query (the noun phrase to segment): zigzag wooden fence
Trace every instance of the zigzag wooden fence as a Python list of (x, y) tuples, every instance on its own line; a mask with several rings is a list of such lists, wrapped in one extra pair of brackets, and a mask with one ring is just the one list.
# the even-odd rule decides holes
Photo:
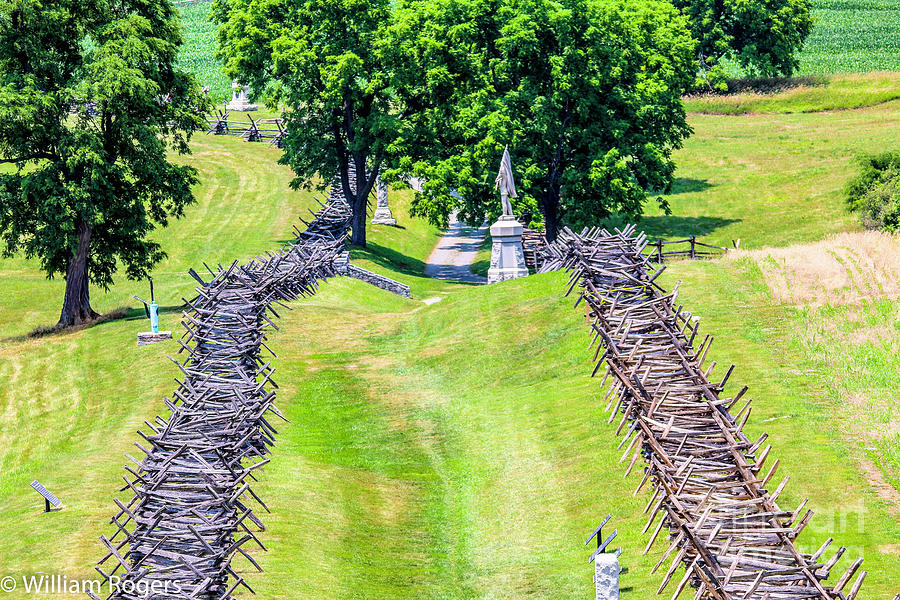
[(238, 121), (229, 119), (229, 111), (216, 110), (215, 114), (207, 119), (208, 129), (207, 134), (235, 136), (250, 142), (262, 142), (266, 141), (271, 145), (281, 149), (286, 133), (282, 118), (260, 119), (254, 119), (251, 115), (247, 115), (248, 121)]
[(867, 575), (863, 570), (848, 589), (863, 560), (858, 558), (830, 588), (822, 584), (846, 549), (841, 548), (828, 560), (822, 559), (832, 539), (813, 554), (802, 554), (793, 543), (809, 522), (813, 512), (804, 510), (805, 501), (794, 510), (784, 510), (776, 504), (788, 481), (787, 477), (770, 493), (778, 461), (762, 474), (771, 450), (765, 434), (753, 442), (742, 431), (752, 410), (747, 400), (735, 415), (730, 412), (746, 393), (746, 387), (730, 399), (720, 396), (734, 367), (729, 368), (720, 382), (708, 379), (715, 364), (703, 367), (712, 337), (698, 338), (698, 322), (676, 304), (677, 288), (670, 293), (654, 282), (665, 267), (651, 265), (652, 255), (642, 254), (649, 241), (631, 227), (612, 233), (602, 229), (586, 230), (579, 235), (567, 229), (546, 251), (543, 271), (566, 269), (572, 273), (568, 293), (580, 286), (578, 302), (584, 301), (597, 346), (595, 375), (605, 362), (613, 382), (607, 397), (614, 416), (622, 414), (617, 432), (627, 431), (621, 445), (629, 443), (622, 460), (631, 456), (626, 475), (642, 456), (647, 464), (638, 491), (650, 480), (655, 490), (646, 510), (650, 512), (646, 530), (661, 516), (647, 547), (648, 551), (664, 527), (669, 528), (671, 544), (653, 570), (657, 571), (674, 555), (658, 589), (662, 594), (681, 564), (687, 568), (672, 597), (677, 598), (689, 583), (697, 589), (695, 599), (740, 600), (853, 600)]
[(271, 365), (262, 356), (268, 328), (274, 327), (275, 305), (316, 292), (318, 281), (334, 274), (332, 263), (343, 247), (350, 220), (349, 206), (335, 195), (292, 246), (245, 263), (210, 269), (208, 281), (191, 269), (190, 273), (199, 283), (197, 297), (188, 302), (182, 323), (187, 331), (180, 343), (188, 358), (176, 363), (183, 376), (172, 398), (164, 401), (171, 415), (145, 422), (149, 431), (138, 432), (144, 441), (135, 444), (144, 457), (139, 459), (126, 455), (133, 465), (126, 465), (125, 488), (133, 494), (127, 503), (114, 499), (118, 509), (110, 522), (117, 528), (111, 537), (100, 536), (106, 551), (97, 568), (106, 581), (118, 578), (108, 597), (125, 600), (148, 599), (229, 600), (238, 586), (253, 590), (231, 567), (233, 557), (240, 555), (259, 568), (244, 546), (251, 543), (265, 549), (257, 534), (265, 528), (251, 506), (254, 502), (268, 510), (250, 486), (267, 461), (276, 431), (270, 419), (281, 416), (273, 404), (275, 396)]
[[(645, 254), (649, 253), (657, 263), (662, 263), (668, 260), (677, 259), (696, 259), (715, 258), (723, 255), (730, 249), (705, 243), (698, 241), (696, 236), (692, 235), (685, 239), (665, 241), (659, 238), (647, 246), (644, 251)], [(667, 246), (676, 246), (670, 250), (663, 249)], [(735, 248), (739, 245), (740, 239), (734, 242)]]
[[(659, 238), (645, 246), (642, 253), (649, 256), (656, 262), (660, 264), (675, 259), (704, 259), (720, 257), (729, 252), (728, 248), (713, 245), (702, 242), (693, 235), (684, 239), (666, 241)], [(532, 269), (539, 270), (542, 262), (546, 258), (545, 251), (547, 244), (546, 237), (540, 232), (526, 228), (523, 231), (523, 250), (527, 266)], [(740, 244), (740, 239), (732, 241), (736, 250)]]

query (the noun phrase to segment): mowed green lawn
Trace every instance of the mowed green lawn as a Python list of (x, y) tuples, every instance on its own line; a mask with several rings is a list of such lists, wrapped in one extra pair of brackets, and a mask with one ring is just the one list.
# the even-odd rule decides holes
[[(583, 538), (607, 512), (613, 513), (628, 572), (623, 579), (627, 598), (650, 598), (660, 579), (648, 571), (661, 555), (662, 545), (641, 557), (647, 490), (632, 498), (639, 476), (624, 480), (613, 426), (606, 422), (599, 379), (591, 379), (586, 325), (563, 294), (565, 276), (552, 274), (496, 286), (460, 289), (432, 307), (404, 300), (352, 280), (335, 280), (287, 314), (271, 344), (278, 354), (279, 405), (292, 422), (279, 426), (279, 444), (256, 489), (271, 509), (263, 539), (271, 551), (256, 554), (267, 573), (248, 575), (251, 585), (267, 598), (293, 598), (301, 588), (305, 598), (591, 598), (591, 584)], [(88, 576), (100, 550), (96, 535), (106, 533), (122, 457), (136, 437), (131, 431), (162, 406), (158, 399), (170, 390), (175, 369), (164, 361), (172, 344), (135, 349), (132, 323), (116, 322), (61, 338), (32, 341), (2, 378), (6, 393), (4, 411), (5, 478), (0, 506), (0, 551), (6, 572), (63, 572), (70, 577)], [(887, 598), (898, 580), (900, 526), (863, 480), (815, 374), (793, 351), (782, 324), (790, 315), (772, 304), (756, 273), (716, 263), (678, 265), (666, 280), (683, 279), (681, 300), (705, 318), (707, 331), (717, 334), (711, 357), (721, 363), (738, 362), (733, 385), (750, 384), (756, 403), (748, 434), (768, 431), (783, 473), (792, 476), (781, 505), (792, 508), (806, 496), (818, 516), (798, 544), (809, 551), (831, 535), (848, 548), (851, 559), (862, 554), (871, 573), (864, 598)], [(44, 516), (28, 483), (34, 476), (64, 498), (66, 510)]]
[[(188, 269), (205, 270), (204, 263), (215, 269), (217, 265), (247, 259), (263, 251), (276, 249), (294, 238), (293, 227), (305, 228), (299, 217), (310, 220), (312, 211), (320, 208), (315, 198), (325, 201), (327, 193), (294, 191), (288, 187), (294, 173), (287, 167), (276, 164), (281, 152), (262, 143), (251, 144), (232, 137), (203, 135), (196, 134), (192, 143), (193, 155), (178, 158), (195, 166), (201, 173), (200, 184), (195, 191), (197, 203), (187, 208), (185, 218), (171, 221), (168, 228), (154, 232), (152, 237), (160, 243), (169, 256), (153, 269), (156, 298), (163, 311), (173, 312), (169, 325), (174, 326), (183, 298), (192, 295), (195, 282), (187, 273)], [(39, 260), (20, 257), (0, 260), (0, 339), (23, 335), (38, 327), (53, 325), (58, 319), (64, 287), (62, 276), (49, 281), (39, 269)], [(360, 258), (402, 271), (423, 273), (425, 259), (438, 239), (439, 231), (421, 220), (408, 217), (411, 190), (401, 190), (390, 194), (399, 226), (370, 225), (368, 232), (370, 242), (369, 251), (354, 251)], [(149, 282), (128, 280), (120, 273), (110, 291), (91, 287), (92, 304), (97, 312), (106, 313), (120, 307), (141, 308), (131, 296), (136, 295), (149, 300)], [(143, 315), (143, 309), (131, 311), (133, 316)]]
[[(256, 487), (273, 512), (265, 515), (267, 553), (255, 553), (267, 573), (247, 575), (260, 597), (303, 598), (591, 598), (591, 574), (582, 538), (610, 511), (629, 572), (623, 578), (627, 598), (650, 598), (661, 579), (648, 571), (660, 556), (662, 544), (643, 558), (646, 489), (632, 499), (638, 476), (624, 480), (613, 426), (606, 424), (599, 379), (591, 379), (585, 322), (562, 295), (565, 277), (557, 274), (486, 287), (454, 285), (421, 278), (423, 261), (437, 239), (437, 231), (404, 213), (410, 195), (401, 191), (390, 200), (402, 228), (372, 227), (369, 251), (354, 251), (356, 261), (410, 283), (416, 300), (405, 300), (353, 280), (334, 280), (287, 312), (273, 341), (280, 405), (292, 422), (279, 426), (279, 446)], [(175, 343), (136, 348), (135, 335), (147, 322), (123, 319), (72, 333), (37, 339), (15, 339), (34, 327), (56, 322), (62, 284), (44, 281), (31, 260), (0, 260), (0, 575), (43, 572), (88, 578), (102, 552), (97, 536), (108, 533), (123, 464), (142, 421), (153, 417), (173, 388)], [(865, 452), (848, 439), (830, 380), (835, 365), (799, 343), (806, 316), (774, 302), (758, 270), (747, 262), (677, 263), (663, 276), (667, 286), (682, 279), (680, 302), (704, 318), (704, 330), (716, 336), (711, 359), (737, 366), (732, 385), (749, 385), (756, 400), (749, 435), (768, 431), (783, 474), (792, 476), (782, 504), (793, 509), (806, 496), (817, 514), (798, 544), (809, 551), (831, 536), (850, 548), (842, 565), (861, 554), (870, 573), (862, 599), (891, 598), (900, 580), (900, 518), (892, 515), (858, 469)], [(858, 226), (841, 208), (839, 193), (853, 151), (890, 143), (898, 107), (891, 104), (853, 111), (771, 117), (691, 116), (697, 135), (678, 157), (683, 180), (708, 180), (706, 185), (673, 196), (674, 217), (650, 217), (642, 224), (679, 235), (714, 218), (715, 226), (699, 234), (723, 241), (737, 234), (745, 245), (785, 245)], [(163, 325), (177, 330), (176, 304), (194, 287), (184, 270), (276, 248), (312, 201), (311, 195), (287, 190), (291, 172), (272, 163), (278, 153), (261, 144), (199, 136), (194, 159), (204, 172), (197, 205), (159, 237), (171, 256), (156, 274), (165, 314)], [(122, 281), (108, 295), (95, 294), (97, 309), (137, 305), (130, 294), (146, 295), (146, 285)], [(44, 516), (30, 480), (43, 481), (67, 505), (63, 511)], [(430, 295), (444, 298), (429, 307), (417, 301)]]
[(651, 199), (647, 204), (648, 212), (639, 225), (651, 236), (672, 239), (695, 235), (712, 244), (731, 247), (733, 240), (741, 239), (741, 248), (780, 246), (820, 239), (827, 234), (860, 229), (856, 217), (846, 211), (842, 198), (842, 189), (857, 170), (853, 160), (859, 155), (897, 147), (900, 130), (900, 101), (860, 109), (797, 114), (749, 114), (729, 117), (692, 113), (688, 119), (695, 132), (674, 156), (677, 167), (673, 192), (665, 197), (671, 205), (672, 215), (664, 216)]

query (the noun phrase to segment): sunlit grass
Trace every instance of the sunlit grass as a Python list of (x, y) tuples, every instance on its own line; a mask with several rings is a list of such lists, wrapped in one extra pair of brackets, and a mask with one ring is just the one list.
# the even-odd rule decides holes
[(774, 113), (797, 113), (858, 108), (879, 104), (900, 98), (900, 72), (873, 72), (864, 74), (834, 75), (817, 78), (800, 78), (789, 80), (766, 80), (755, 85), (751, 82), (738, 82), (734, 85), (748, 90), (725, 94), (714, 94), (694, 96), (685, 99), (685, 109), (689, 112), (717, 114)]

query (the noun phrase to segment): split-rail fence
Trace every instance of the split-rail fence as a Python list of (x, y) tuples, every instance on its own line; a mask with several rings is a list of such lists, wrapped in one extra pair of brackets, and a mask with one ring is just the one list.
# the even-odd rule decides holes
[(274, 404), (273, 368), (262, 352), (270, 350), (265, 337), (285, 302), (315, 293), (319, 281), (334, 274), (334, 258), (343, 251), (351, 213), (348, 205), (335, 193), (293, 245), (279, 252), (257, 257), (246, 264), (208, 269), (207, 276), (189, 270), (198, 283), (196, 298), (186, 301), (183, 324), (186, 331), (179, 344), (187, 359), (174, 362), (182, 374), (172, 398), (164, 401), (170, 414), (145, 422), (146, 431), (139, 431), (138, 458), (128, 454), (122, 491), (130, 494), (130, 500), (114, 499), (117, 509), (110, 523), (116, 528), (111, 537), (100, 536), (105, 553), (96, 567), (106, 583), (118, 578), (107, 598), (121, 600), (173, 599), (194, 600), (230, 600), (239, 586), (253, 591), (244, 577), (232, 568), (233, 557), (241, 556), (261, 570), (248, 550), (250, 545), (266, 549), (258, 534), (265, 528), (254, 506), (269, 510), (251, 487), (266, 462), (277, 431), (272, 422), (282, 416)]
[(766, 434), (753, 441), (743, 431), (751, 412), (751, 401), (746, 399), (735, 414), (731, 412), (743, 399), (746, 387), (730, 397), (722, 396), (733, 366), (718, 380), (709, 379), (716, 363), (704, 366), (713, 337), (698, 335), (699, 322), (676, 303), (677, 287), (669, 293), (655, 281), (665, 268), (644, 252), (650, 241), (630, 227), (611, 233), (603, 229), (584, 230), (580, 235), (566, 229), (545, 252), (542, 271), (567, 270), (572, 274), (567, 293), (579, 288), (576, 306), (584, 302), (596, 347), (594, 375), (605, 365), (612, 382), (607, 395), (611, 423), (619, 415), (618, 433), (625, 432), (623, 461), (628, 460), (627, 476), (641, 459), (646, 463), (638, 491), (650, 481), (654, 490), (645, 512), (650, 513), (645, 532), (659, 519), (644, 552), (649, 551), (665, 527), (670, 543), (652, 572), (666, 565), (658, 593), (663, 593), (681, 565), (686, 568), (671, 597), (676, 599), (689, 583), (696, 588), (695, 598), (723, 600), (854, 600), (866, 576), (858, 558), (828, 587), (824, 582), (846, 550), (842, 547), (825, 559), (831, 538), (812, 554), (802, 553), (793, 543), (813, 517), (805, 501), (792, 510), (781, 508), (777, 502), (788, 482), (788, 476), (775, 485), (779, 461), (772, 461)]

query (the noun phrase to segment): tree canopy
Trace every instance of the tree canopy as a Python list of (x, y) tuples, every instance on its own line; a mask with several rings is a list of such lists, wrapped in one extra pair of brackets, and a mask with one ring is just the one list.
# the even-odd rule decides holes
[(848, 208), (853, 212), (858, 213), (863, 226), (869, 229), (877, 229), (895, 233), (900, 231), (900, 151), (887, 151), (877, 154), (863, 156), (857, 159), (860, 171), (847, 185), (845, 191)]
[(284, 120), (287, 133), (282, 161), (296, 172), (295, 187), (324, 189), (336, 179), (353, 210), (352, 241), (364, 247), (369, 194), (381, 169), (407, 153), (406, 145), (417, 137), (412, 118), (422, 111), (421, 98), (397, 92), (409, 79), (406, 62), (386, 43), (394, 12), (392, 0), (324, 0), (310, 1), (278, 0), (216, 0), (211, 11), (219, 25), (219, 54), (224, 60), (227, 73), (258, 90), (272, 104), (281, 103), (287, 107)]
[(454, 209), (472, 225), (499, 214), (500, 204), (493, 182), (504, 146), (508, 143), (520, 191), (514, 205), (518, 215), (542, 213), (548, 237), (553, 239), (563, 218), (572, 223), (587, 223), (614, 214), (638, 219), (650, 192), (667, 189), (674, 173), (671, 153), (690, 132), (680, 98), (695, 78), (694, 45), (685, 20), (670, 3), (652, 0), (638, 3), (615, 0), (440, 0), (404, 4), (393, 28), (394, 48), (414, 47), (405, 52), (416, 64), (419, 92), (429, 99), (423, 118), (437, 137), (431, 145), (415, 148), (389, 175), (412, 173), (427, 180), (424, 193), (417, 194), (413, 212), (442, 224)]
[(192, 200), (191, 185), (196, 181), (194, 168), (169, 163), (166, 152), (188, 153), (188, 137), (201, 123), (205, 104), (194, 77), (175, 68), (177, 50), (182, 41), (178, 16), (168, 0), (1, 0), (0, 5), (0, 161), (14, 165), (14, 171), (0, 173), (0, 228), (7, 256), (19, 251), (39, 259), (47, 276), (65, 275), (66, 289), (59, 325), (67, 326), (89, 321), (97, 316), (90, 306), (88, 283), (109, 287), (120, 261), (129, 279), (146, 277), (151, 267), (165, 255), (161, 247), (146, 236), (156, 225), (165, 226), (170, 216), (178, 217)]
[(725, 89), (725, 72), (721, 64), (724, 59), (734, 60), (751, 76), (791, 76), (798, 67), (798, 55), (811, 28), (810, 0), (673, 0), (674, 4), (688, 17), (692, 34), (698, 42), (697, 55), (701, 80), (709, 86)]

